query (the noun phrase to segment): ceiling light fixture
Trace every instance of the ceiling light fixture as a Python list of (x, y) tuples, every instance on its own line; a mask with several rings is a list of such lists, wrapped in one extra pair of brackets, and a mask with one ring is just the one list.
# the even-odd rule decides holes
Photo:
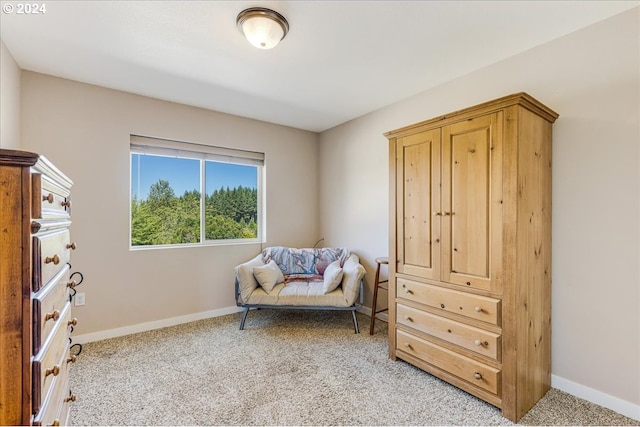
[(287, 34), (289, 30), (289, 25), (286, 19), (280, 14), (270, 9), (258, 7), (245, 9), (238, 14), (236, 23), (238, 27), (243, 33), (249, 42), (254, 46), (261, 49), (270, 49), (276, 46)]

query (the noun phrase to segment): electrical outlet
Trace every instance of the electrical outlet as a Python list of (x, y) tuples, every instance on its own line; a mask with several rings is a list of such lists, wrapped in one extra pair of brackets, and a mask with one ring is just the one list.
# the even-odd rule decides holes
[(85, 293), (76, 293), (75, 298), (75, 306), (81, 306), (85, 305)]

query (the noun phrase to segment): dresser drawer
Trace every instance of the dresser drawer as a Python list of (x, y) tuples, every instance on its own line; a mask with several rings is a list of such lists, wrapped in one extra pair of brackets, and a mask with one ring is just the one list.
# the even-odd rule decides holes
[(32, 425), (42, 426), (63, 425), (68, 425), (69, 406), (68, 404), (71, 400), (73, 395), (69, 391), (68, 367), (64, 367), (60, 374), (56, 377), (48, 394), (45, 398), (43, 403), (37, 412)]
[(33, 354), (37, 353), (57, 323), (62, 321), (61, 315), (66, 304), (69, 303), (69, 289), (67, 285), (70, 279), (70, 269), (67, 263), (62, 268), (49, 284), (39, 291), (33, 298)]
[(70, 304), (67, 304), (60, 315), (59, 324), (55, 325), (54, 329), (49, 337), (45, 340), (45, 344), (40, 352), (34, 356), (32, 368), (33, 384), (33, 388), (32, 403), (33, 411), (37, 411), (43, 403), (57, 377), (66, 372), (68, 363), (69, 355), (69, 336), (70, 336), (68, 324), (70, 320)]
[(33, 236), (33, 277), (32, 290), (36, 292), (46, 285), (66, 264), (70, 259), (70, 251), (75, 248), (75, 243), (70, 241), (70, 232), (66, 229), (62, 229), (54, 232)]
[(71, 204), (70, 199), (70, 192), (62, 186), (50, 179), (47, 175), (43, 175), (39, 173), (32, 173), (32, 218), (37, 219), (64, 218), (69, 217)]
[(452, 351), (444, 348), (403, 331), (396, 330), (397, 344), (397, 349), (420, 359), (438, 368), (450, 373), (471, 384), (487, 391), (495, 395), (500, 396), (501, 384), (501, 371), (497, 369), (481, 363)]
[(68, 384), (64, 389), (66, 393), (64, 398), (60, 412), (59, 419), (61, 426), (66, 426), (70, 425), (70, 416), (71, 404), (76, 400), (76, 396), (72, 393)]
[(448, 319), (410, 307), (399, 304), (397, 306), (397, 323), (403, 325), (407, 326), (475, 352), (499, 361), (500, 359), (500, 349), (501, 342), (500, 335), (456, 321)]
[(500, 313), (501, 301), (496, 299), (444, 288), (437, 286), (407, 280), (398, 277), (396, 289), (397, 298), (404, 299), (422, 304), (449, 312), (459, 314), (464, 316), (496, 325), (500, 325), (501, 318)]

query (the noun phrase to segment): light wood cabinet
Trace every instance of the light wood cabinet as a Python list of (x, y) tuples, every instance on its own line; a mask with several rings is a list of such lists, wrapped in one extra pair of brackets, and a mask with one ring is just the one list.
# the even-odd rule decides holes
[(69, 365), (75, 361), (69, 350), (69, 337), (76, 320), (71, 318), (70, 290), (75, 284), (70, 278), (70, 254), (76, 247), (70, 236), (70, 191), (72, 182), (45, 158), (34, 153), (12, 150), (0, 150), (0, 409), (0, 425), (63, 425), (68, 422), (69, 404), (76, 398), (69, 389)]
[(551, 129), (558, 114), (525, 93), (519, 93), (386, 133), (390, 146), (390, 233), (389, 352), (392, 359), (403, 359), (501, 408), (505, 417), (517, 422), (550, 388), (551, 356), (550, 302), (551, 286)]

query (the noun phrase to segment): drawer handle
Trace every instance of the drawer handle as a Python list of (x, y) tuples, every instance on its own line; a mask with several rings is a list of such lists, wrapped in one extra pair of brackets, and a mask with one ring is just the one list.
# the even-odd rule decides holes
[(71, 202), (69, 201), (62, 201), (61, 204), (62, 207), (66, 207), (67, 208), (71, 207)]
[(475, 378), (479, 380), (482, 379), (482, 374), (479, 372), (475, 372), (474, 375)]
[(59, 310), (55, 310), (51, 313), (47, 313), (44, 320), (45, 322), (53, 318), (54, 322), (58, 320), (60, 315), (60, 314)]
[(47, 196), (43, 196), (43, 201), (48, 201), (46, 202), (53, 203), (54, 201), (54, 195), (51, 193), (50, 192)]
[(480, 313), (483, 311), (481, 307), (477, 306), (473, 309), (477, 312)]
[(412, 349), (412, 347), (410, 343), (405, 343), (404, 346), (408, 349)]
[(77, 359), (78, 358), (74, 355), (70, 355), (72, 356), (66, 360), (67, 365), (69, 363), (75, 363)]
[(433, 215), (434, 216), (440, 216), (443, 215), (439, 212), (435, 212), (434, 210)]
[(78, 322), (77, 319), (78, 318), (73, 318), (72, 320), (68, 321), (67, 326), (76, 326)]
[(408, 294), (412, 294), (414, 292), (408, 288), (404, 287), (404, 286), (403, 284), (404, 290), (404, 292)]
[(52, 262), (55, 265), (59, 264), (60, 260), (58, 255), (56, 254), (52, 257), (46, 257), (45, 260), (45, 264), (48, 264)]
[(60, 367), (58, 365), (54, 365), (53, 368), (47, 369), (45, 372), (45, 377), (49, 376), (49, 375), (53, 374), (53, 376), (57, 376), (58, 375), (60, 371)]
[(65, 403), (70, 402), (75, 402), (76, 400), (76, 395), (72, 393), (70, 393), (70, 395), (66, 398), (64, 400)]
[(77, 247), (75, 242), (72, 242), (66, 245), (67, 250), (68, 249), (75, 250), (76, 248)]
[(404, 319), (408, 321), (413, 322), (413, 320), (409, 315), (405, 315), (404, 318)]

